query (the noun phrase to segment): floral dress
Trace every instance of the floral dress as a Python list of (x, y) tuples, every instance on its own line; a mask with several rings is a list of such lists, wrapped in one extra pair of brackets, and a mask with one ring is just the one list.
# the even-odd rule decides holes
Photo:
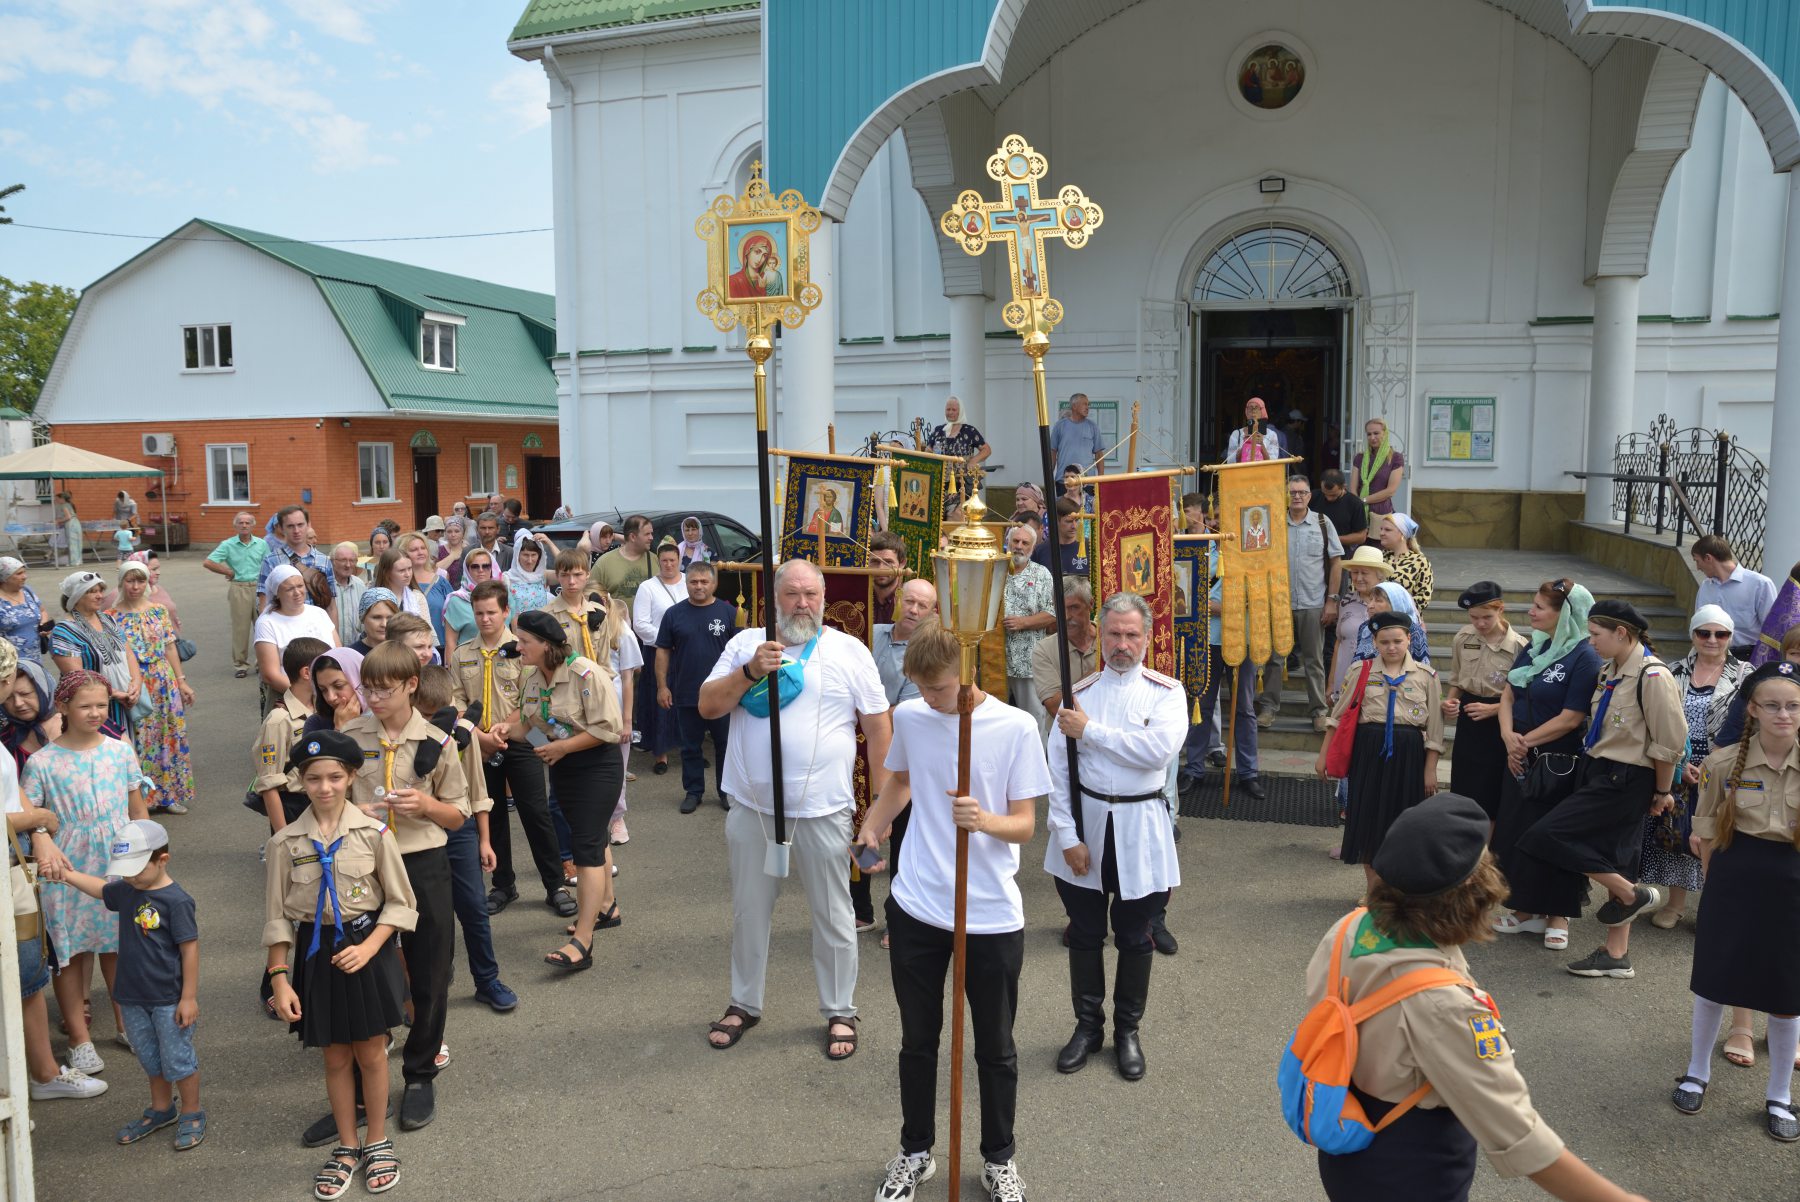
[(178, 803), (189, 807), (195, 799), (184, 707), (174, 674), (166, 658), (167, 645), (177, 636), (167, 610), (158, 604), (139, 611), (116, 610), (109, 612), (137, 660), (152, 711), (136, 725), (136, 742), (142, 773), (151, 782), (144, 801), (154, 809)]
[(16, 603), (7, 601), (0, 595), (0, 633), (15, 645), (20, 659), (41, 664), (40, 641), (37, 628), (43, 619), (42, 603), (28, 584), (23, 588), (21, 601)]
[[(53, 841), (78, 871), (104, 877), (114, 836), (130, 820), (129, 792), (139, 784), (139, 766), (129, 744), (108, 737), (88, 751), (71, 751), (54, 742), (33, 753), (26, 765), (22, 783), (26, 803), (54, 811), (61, 822)], [(91, 898), (68, 885), (46, 884), (42, 894), (45, 919), (59, 967), (65, 967), (74, 955), (90, 952), (109, 954), (118, 952), (118, 920), (98, 898)]]
[[(1664, 815), (1645, 817), (1639, 881), (1697, 892), (1704, 887), (1700, 861), (1689, 852), (1688, 839), (1692, 832), (1692, 816), (1698, 802), (1698, 787), (1685, 785), (1676, 779), (1677, 808)], [(1712, 741), (1750, 669), (1737, 659), (1727, 659), (1716, 685), (1696, 686), (1692, 680), (1693, 655), (1670, 665), (1671, 674), (1683, 687), (1682, 702), (1689, 733), (1687, 764), (1700, 765), (1713, 748)]]

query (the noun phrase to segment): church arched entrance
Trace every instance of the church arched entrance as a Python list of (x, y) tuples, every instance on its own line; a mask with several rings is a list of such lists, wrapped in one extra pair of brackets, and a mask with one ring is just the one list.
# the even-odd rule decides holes
[(1231, 431), (1244, 423), (1244, 401), (1261, 396), (1290, 453), (1302, 457), (1306, 474), (1315, 481), (1325, 468), (1339, 466), (1354, 392), (1352, 341), (1358, 291), (1347, 260), (1321, 234), (1289, 222), (1249, 224), (1217, 242), (1200, 262), (1191, 293), (1195, 452), (1203, 463), (1220, 460)]

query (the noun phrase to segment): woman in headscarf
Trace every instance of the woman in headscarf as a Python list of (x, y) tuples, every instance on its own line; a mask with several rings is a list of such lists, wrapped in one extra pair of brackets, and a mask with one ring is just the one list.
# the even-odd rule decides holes
[(51, 654), (60, 674), (82, 669), (100, 674), (108, 682), (110, 695), (108, 716), (101, 733), (128, 742), (132, 739), (130, 713), (144, 687), (137, 663), (116, 623), (104, 611), (105, 581), (96, 572), (76, 571), (63, 578), (60, 589), (62, 605), (67, 616), (56, 623), (51, 634)]
[(1408, 618), (1410, 631), (1409, 652), (1414, 660), (1425, 667), (1430, 665), (1428, 634), (1425, 624), (1410, 594), (1398, 584), (1390, 580), (1380, 582), (1365, 600), (1369, 620), (1358, 633), (1355, 651), (1351, 659), (1358, 662), (1375, 658), (1374, 628), (1371, 624), (1373, 618), (1384, 612), (1398, 613)]
[(382, 584), (375, 574), (381, 559), (392, 548), (392, 537), (383, 525), (377, 525), (372, 531), (367, 555), (360, 557), (359, 565), (365, 573), (365, 577), (375, 584)]
[(703, 540), (701, 524), (696, 515), (684, 518), (681, 527), (682, 540), (677, 544), (680, 555), (680, 569), (684, 573), (691, 563), (699, 561), (711, 561), (712, 553)]
[[(146, 595), (150, 604), (162, 606), (168, 613), (171, 625), (177, 636), (181, 635), (181, 624), (177, 608), (170, 594), (160, 585), (160, 557), (152, 548), (132, 553), (124, 562), (142, 564), (146, 569), (149, 583)], [(106, 608), (111, 609), (118, 604), (118, 592), (109, 592), (106, 598)]]
[(41, 663), (40, 632), (45, 625), (41, 601), (27, 583), (28, 572), (23, 562), (15, 557), (0, 557), (0, 634), (15, 645), (20, 662)]
[(1382, 551), (1392, 570), (1391, 578), (1410, 593), (1421, 610), (1430, 604), (1434, 586), (1434, 576), (1431, 566), (1418, 541), (1419, 524), (1405, 513), (1389, 513), (1380, 519), (1377, 534)]
[(1645, 819), (1640, 880), (1665, 887), (1668, 898), (1650, 921), (1659, 928), (1670, 929), (1680, 920), (1688, 891), (1699, 891), (1703, 884), (1701, 862), (1691, 851), (1692, 818), (1698, 805), (1701, 764), (1719, 742), (1718, 736), (1740, 688), (1752, 670), (1748, 663), (1728, 654), (1736, 623), (1721, 606), (1709, 604), (1696, 609), (1689, 624), (1692, 648), (1684, 658), (1671, 664), (1669, 670), (1681, 689), (1684, 714), (1688, 724), (1688, 755), (1673, 786), (1679, 803), (1669, 813)]
[(442, 654), (447, 659), (459, 643), (475, 637), (476, 631), (472, 609), (471, 593), (474, 587), (494, 577), (494, 555), (478, 544), (466, 553), (461, 564), (461, 586), (450, 594), (444, 606), (444, 639)]
[(445, 525), (443, 540), (436, 551), (437, 560), (443, 565), (443, 573), (452, 591), (461, 586), (462, 561), (467, 552), (469, 544), (465, 526), (454, 518)]
[(21, 659), (10, 689), (0, 705), (0, 742), (12, 755), (20, 772), (30, 756), (57, 737), (62, 731), (62, 716), (51, 707), (52, 686), (41, 663)]
[(305, 729), (308, 733), (324, 729), (338, 729), (364, 712), (361, 678), (362, 654), (350, 648), (337, 648), (316, 658), (311, 669), (315, 700), (314, 715), (307, 720)]
[(1374, 417), (1365, 422), (1365, 434), (1368, 441), (1367, 448), (1356, 455), (1350, 481), (1354, 492), (1364, 500), (1372, 517), (1395, 512), (1394, 500), (1404, 478), (1405, 466), (1402, 453), (1393, 447), (1385, 419)]
[(523, 535), (516, 545), (512, 564), (504, 574), (503, 579), (508, 589), (510, 611), (516, 615), (535, 609), (541, 609), (549, 604), (550, 594), (546, 579), (547, 559), (554, 557), (554, 545), (546, 535)]
[(375, 646), (386, 640), (387, 625), (390, 619), (401, 611), (401, 603), (391, 590), (381, 587), (371, 587), (365, 591), (359, 600), (359, 618), (361, 630), (358, 638), (349, 645), (350, 649), (365, 655)]
[(69, 561), (72, 566), (78, 566), (83, 562), (84, 536), (81, 521), (74, 505), (71, 494), (65, 490), (58, 494), (58, 502), (56, 508), (57, 522), (63, 529), (67, 543), (69, 555)]
[(139, 763), (150, 786), (145, 797), (152, 814), (185, 814), (195, 795), (185, 713), (195, 696), (187, 681), (175, 645), (176, 634), (165, 609), (149, 600), (149, 569), (141, 562), (128, 562), (121, 567), (118, 603), (109, 613), (127, 640), (139, 670), (150, 709), (136, 721), (135, 740)]
[[(1561, 797), (1539, 794), (1527, 799), (1521, 785), (1532, 774), (1547, 784), (1562, 782), (1561, 794), (1572, 791), (1595, 686), (1601, 670), (1600, 657), (1587, 637), (1587, 619), (1595, 599), (1586, 588), (1565, 578), (1542, 583), (1527, 614), (1532, 640), (1519, 653), (1503, 687), (1499, 718), (1508, 760), (1491, 847), (1504, 873), (1511, 870), (1518, 837), (1552, 810)], [(1516, 910), (1498, 917), (1493, 928), (1500, 933), (1543, 933), (1545, 946), (1554, 950), (1567, 948), (1569, 915), (1544, 915)]]
[(611, 524), (603, 521), (597, 521), (591, 525), (578, 543), (576, 549), (587, 553), (596, 558), (614, 547), (614, 529)]
[(266, 690), (265, 709), (283, 696), (291, 685), (281, 667), (281, 657), (290, 641), (303, 636), (318, 638), (332, 647), (338, 644), (336, 624), (329, 611), (308, 603), (307, 583), (301, 571), (288, 564), (280, 564), (271, 570), (264, 583), (269, 605), (253, 626), (253, 642), (261, 678)]
[(116, 493), (113, 511), (115, 521), (120, 525), (136, 529), (138, 524), (138, 504), (126, 490), (121, 489)]

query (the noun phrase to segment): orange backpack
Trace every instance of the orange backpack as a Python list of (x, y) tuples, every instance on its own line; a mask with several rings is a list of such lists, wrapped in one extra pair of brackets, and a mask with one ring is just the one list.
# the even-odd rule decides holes
[(1326, 979), (1336, 985), (1306, 1014), (1282, 1059), (1278, 1076), (1284, 1119), (1302, 1141), (1332, 1155), (1348, 1154), (1366, 1149), (1376, 1135), (1415, 1106), (1433, 1088), (1426, 1082), (1399, 1102), (1377, 1123), (1371, 1123), (1350, 1086), (1359, 1051), (1359, 1025), (1370, 1017), (1417, 993), (1449, 985), (1473, 985), (1461, 974), (1447, 968), (1417, 968), (1352, 1004), (1348, 978), (1340, 973), (1345, 946), (1367, 909), (1360, 906), (1347, 917), (1334, 944)]

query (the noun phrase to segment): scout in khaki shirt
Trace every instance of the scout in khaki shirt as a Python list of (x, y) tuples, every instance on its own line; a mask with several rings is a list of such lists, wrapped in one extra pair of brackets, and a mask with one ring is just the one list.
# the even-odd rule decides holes
[(1491, 822), (1498, 818), (1502, 783), (1509, 768), (1499, 718), (1502, 693), (1517, 655), (1529, 640), (1506, 621), (1502, 590), (1495, 581), (1480, 581), (1462, 593), (1457, 604), (1468, 613), (1470, 621), (1452, 639), (1448, 677), (1444, 682), (1443, 716), (1456, 722), (1456, 736), (1452, 756), (1451, 791), (1474, 798), (1488, 814)]
[(289, 752), (316, 708), (310, 668), (314, 659), (332, 649), (322, 640), (304, 637), (295, 639), (283, 650), (282, 667), (291, 687), (263, 719), (254, 752), (254, 776), (250, 791), (269, 820), (271, 831), (276, 831), (296, 819), (308, 804), (296, 769), (288, 764)]
[(609, 659), (611, 644), (606, 640), (618, 638), (630, 608), (629, 604), (608, 604), (589, 591), (589, 571), (585, 555), (574, 551), (565, 551), (558, 554), (556, 567), (559, 590), (543, 611), (551, 615), (563, 631), (563, 640), (580, 656), (596, 663), (604, 663)]
[(1327, 752), (1337, 727), (1345, 721), (1356, 721), (1347, 776), (1349, 804), (1341, 856), (1344, 863), (1363, 864), (1366, 878), (1373, 879), (1369, 866), (1395, 818), (1438, 790), (1437, 767), (1443, 744), (1443, 720), (1440, 683), (1433, 669), (1414, 660), (1409, 651), (1412, 623), (1405, 613), (1384, 612), (1371, 619), (1376, 650), (1355, 716), (1349, 714), (1362, 676), (1362, 664), (1347, 675), (1327, 720), (1327, 732), (1314, 768), (1320, 776), (1326, 775)]
[(1745, 732), (1740, 742), (1715, 749), (1704, 761), (1692, 840), (1704, 873), (1690, 983), (1694, 995), (1690, 1063), (1670, 1099), (1683, 1114), (1697, 1114), (1705, 1103), (1714, 1049), (1724, 1006), (1734, 1006), (1733, 1027), (1749, 1032), (1752, 1010), (1768, 1012), (1769, 1073), (1762, 1118), (1768, 1135), (1781, 1142), (1800, 1141), (1800, 1121), (1791, 1094), (1796, 1049), (1800, 1035), (1800, 958), (1790, 953), (1800, 926), (1800, 668), (1784, 661), (1764, 665), (1747, 679), (1740, 694), (1747, 698)]
[(550, 738), (535, 754), (545, 763), (570, 831), (570, 845), (577, 876), (577, 912), (568, 943), (545, 956), (546, 963), (571, 972), (592, 966), (591, 944), (596, 922), (604, 929), (621, 923), (612, 885), (608, 825), (620, 797), (624, 768), (617, 746), (624, 727), (611, 671), (574, 652), (557, 620), (545, 611), (528, 611), (517, 619), (521, 652), (529, 670), (523, 684), (517, 731), (503, 725), (503, 737), (518, 737), (535, 726)]
[(1610, 896), (1594, 915), (1608, 929), (1604, 946), (1566, 968), (1581, 977), (1631, 978), (1636, 975), (1628, 957), (1630, 924), (1638, 915), (1662, 905), (1662, 889), (1630, 880), (1639, 864), (1645, 814), (1661, 814), (1675, 805), (1671, 787), (1677, 763), (1683, 758), (1688, 733), (1679, 688), (1666, 665), (1654, 657), (1647, 643), (1645, 620), (1631, 604), (1608, 599), (1595, 602), (1587, 615), (1590, 640), (1602, 662), (1575, 791), (1520, 836), (1508, 874), (1514, 892), (1508, 906), (1520, 912), (1570, 916), (1581, 914), (1591, 880)]
[[(1502, 1178), (1527, 1177), (1556, 1198), (1600, 1202), (1643, 1202), (1584, 1165), (1534, 1110), (1495, 1002), (1469, 979), (1461, 944), (1487, 937), (1488, 914), (1505, 896), (1506, 885), (1486, 847), (1487, 815), (1473, 799), (1445, 792), (1396, 817), (1375, 860), (1367, 907), (1336, 923), (1320, 944), (1307, 970), (1308, 1005), (1347, 985), (1351, 1005), (1416, 968), (1448, 968), (1464, 975), (1464, 983), (1422, 990), (1361, 1022), (1351, 1088), (1372, 1123), (1378, 1122), (1413, 1092), (1428, 1084), (1430, 1089), (1359, 1152), (1342, 1155), (1318, 1153), (1319, 1176), (1332, 1202), (1466, 1202), (1479, 1148)], [(1355, 924), (1337, 981), (1326, 980), (1333, 947), (1344, 924)]]
[(415, 1015), (404, 1047), (403, 1072), (406, 1086), (399, 1111), (403, 1131), (427, 1125), (435, 1115), (434, 1084), (446, 1017), (447, 992), (453, 959), (454, 915), (446, 830), (460, 828), (470, 815), (469, 792), (453, 739), (419, 715), (414, 704), (420, 668), (416, 655), (402, 644), (383, 642), (366, 655), (361, 669), (364, 695), (369, 711), (345, 724), (343, 731), (362, 748), (363, 760), (352, 787), (352, 801), (366, 813), (390, 825), (417, 899), (418, 924), (403, 946)]
[[(387, 1033), (404, 1020), (402, 971), (392, 933), (415, 930), (419, 920), (413, 888), (387, 826), (350, 804), (351, 783), (363, 759), (363, 748), (343, 733), (322, 730), (295, 743), (287, 760), (300, 775), (310, 808), (270, 837), (265, 848), (267, 882), (264, 937), (276, 1015), (286, 1020), (305, 1046), (340, 1049), (326, 1058), (326, 1079), (337, 1145), (314, 1179), (315, 1197), (340, 1197), (360, 1167), (371, 1190), (385, 1190), (397, 1181), (400, 1165), (386, 1130), (388, 1100)], [(358, 1102), (367, 1115), (367, 1139), (358, 1139)], [(360, 1067), (360, 1092), (354, 1076)]]

